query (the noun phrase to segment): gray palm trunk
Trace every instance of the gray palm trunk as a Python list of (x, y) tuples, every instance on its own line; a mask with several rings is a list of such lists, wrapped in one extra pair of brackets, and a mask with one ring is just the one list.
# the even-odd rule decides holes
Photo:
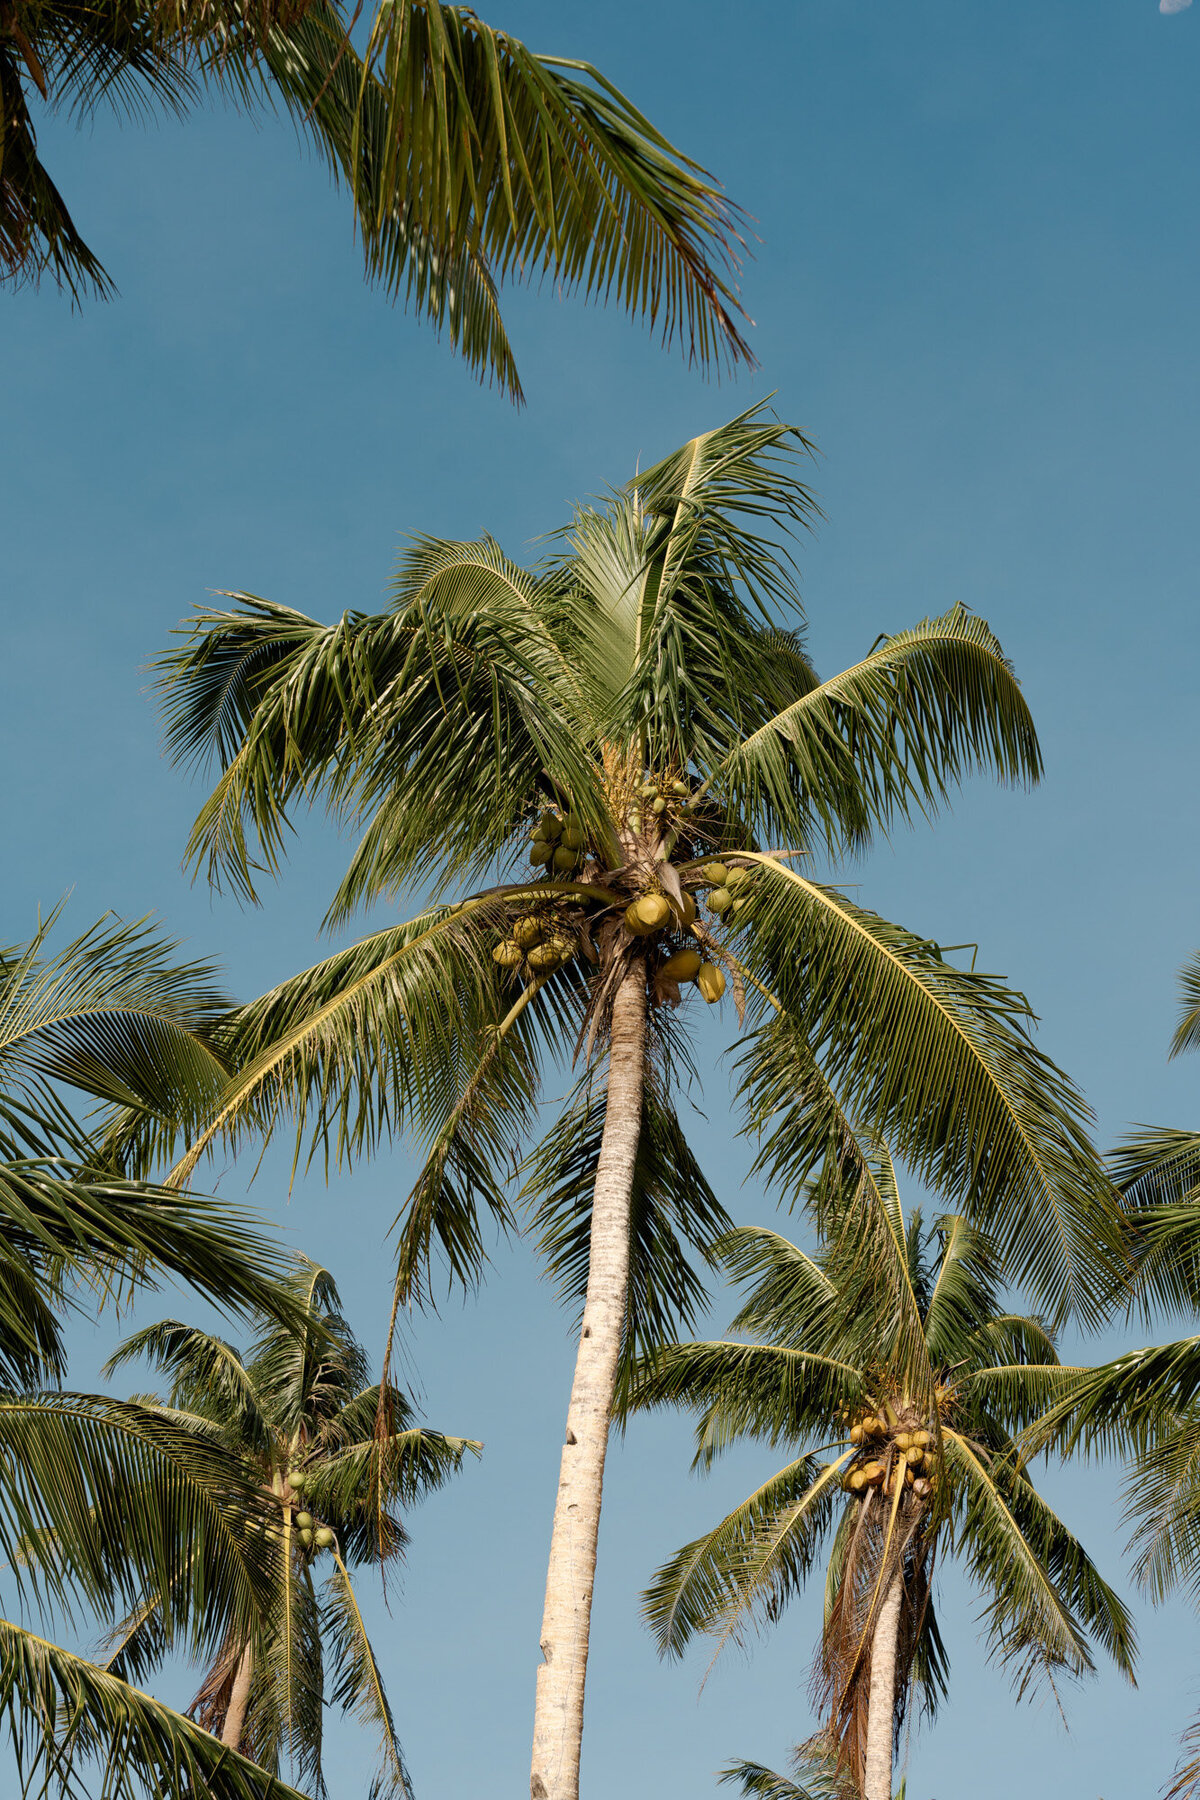
[(622, 981), (614, 997), (604, 1126), (595, 1177), (587, 1291), (568, 1413), (549, 1557), (537, 1684), (530, 1800), (577, 1800), (590, 1620), (605, 1461), (626, 1311), (630, 1257), (630, 1207), (642, 1112), (647, 999), (644, 967), (639, 959)]
[(239, 1750), (246, 1716), (253, 1674), (253, 1645), (248, 1642), (240, 1655), (235, 1673), (229, 1704), (221, 1734), (221, 1742), (235, 1751)]
[(892, 1800), (892, 1766), (898, 1637), (904, 1589), (902, 1570), (898, 1567), (881, 1602), (872, 1640), (866, 1752), (864, 1764), (864, 1800)]

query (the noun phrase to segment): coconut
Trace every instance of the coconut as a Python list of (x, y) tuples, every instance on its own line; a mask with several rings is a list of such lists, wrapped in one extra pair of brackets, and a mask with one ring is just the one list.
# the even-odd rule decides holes
[(862, 1473), (866, 1482), (872, 1484), (882, 1481), (884, 1473), (884, 1465), (875, 1459), (863, 1465)]
[(511, 934), (519, 947), (527, 949), (541, 942), (545, 934), (542, 921), (534, 915), (526, 915), (516, 920)]
[(688, 794), (689, 790), (688, 784), (682, 780), (676, 779), (671, 782), (671, 790), (674, 794), (682, 796)]
[(728, 872), (726, 865), (720, 862), (712, 862), (703, 866), (700, 872), (703, 879), (713, 887), (722, 887), (726, 885)]
[(303, 1547), (307, 1549), (311, 1547), (313, 1542), (313, 1532), (311, 1528), (301, 1528), (298, 1534)]
[(697, 908), (695, 899), (690, 893), (684, 893), (679, 906), (679, 915), (683, 924), (689, 926), (695, 921), (697, 914)]
[(658, 930), (668, 924), (671, 918), (671, 907), (663, 894), (650, 893), (642, 896), (633, 903), (633, 909), (641, 922), (643, 930), (647, 932)]
[(563, 831), (563, 820), (556, 814), (548, 812), (542, 815), (538, 828), (543, 838), (548, 841), (557, 841)]
[(661, 975), (676, 982), (689, 981), (695, 978), (702, 964), (702, 957), (700, 951), (689, 947), (677, 951), (665, 961), (660, 970)]
[(896, 1436), (894, 1441), (898, 1449), (906, 1451), (912, 1446), (912, 1438), (910, 1433), (906, 1432), (900, 1432)]
[(563, 873), (573, 870), (576, 866), (579, 859), (577, 851), (569, 848), (565, 848), (561, 845), (553, 850), (553, 865), (556, 870)]
[(577, 851), (583, 848), (585, 841), (585, 834), (583, 830), (578, 824), (571, 822), (565, 827), (560, 840), (562, 847)]
[(334, 1542), (335, 1535), (332, 1529), (326, 1526), (322, 1526), (315, 1531), (314, 1536), (315, 1545), (322, 1549), (330, 1547)]
[(906, 1467), (904, 1474), (905, 1486), (912, 1488), (915, 1484), (915, 1477), (914, 1472), (911, 1467)]
[(864, 1470), (860, 1468), (854, 1470), (849, 1477), (850, 1486), (854, 1492), (859, 1492), (867, 1483), (867, 1478)]
[(307, 1483), (308, 1478), (302, 1469), (294, 1471), (289, 1471), (287, 1479), (290, 1486), (295, 1492), (302, 1493)]
[(857, 1423), (851, 1427), (849, 1434), (850, 1441), (855, 1444), (859, 1444), (863, 1441), (864, 1433), (864, 1429), (861, 1423)]
[(295, 1519), (296, 1527), (302, 1530), (310, 1528), (313, 1524), (312, 1515), (305, 1511), (296, 1512)]
[(640, 787), (638, 791), (641, 797), (646, 798), (650, 798), (656, 796), (659, 791), (657, 785), (652, 782), (644, 782)]
[(708, 905), (713, 912), (722, 916), (732, 905), (732, 896), (727, 887), (721, 886), (710, 891), (708, 898)]
[(724, 884), (729, 890), (734, 891), (742, 886), (749, 878), (749, 871), (743, 867), (734, 867), (729, 870)]
[(514, 942), (507, 940), (496, 945), (492, 951), (493, 960), (504, 967), (509, 968), (518, 966), (521, 960), (522, 952), (520, 946)]
[(530, 969), (542, 973), (551, 972), (558, 967), (564, 959), (559, 946), (554, 943), (547, 943), (534, 947), (529, 951), (526, 959)]
[(702, 963), (697, 973), (696, 983), (705, 1001), (710, 1004), (720, 1000), (725, 990), (726, 980), (724, 973), (716, 964)]
[(933, 1442), (933, 1435), (928, 1429), (920, 1429), (912, 1434), (912, 1441), (914, 1445), (924, 1448)]
[(529, 860), (534, 867), (545, 867), (550, 864), (555, 854), (554, 846), (548, 842), (540, 841), (532, 846)]
[(654, 814), (659, 815), (663, 814), (667, 808), (667, 801), (660, 795), (652, 801), (652, 810)]

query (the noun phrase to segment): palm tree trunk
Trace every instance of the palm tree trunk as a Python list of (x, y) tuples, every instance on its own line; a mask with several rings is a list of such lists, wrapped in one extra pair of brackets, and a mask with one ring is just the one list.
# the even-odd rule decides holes
[(253, 1646), (248, 1641), (238, 1661), (232, 1688), (229, 1705), (221, 1733), (221, 1742), (235, 1751), (239, 1749), (245, 1722), (253, 1672)]
[(595, 1175), (587, 1292), (569, 1408), (551, 1542), (541, 1637), (542, 1662), (538, 1669), (530, 1800), (577, 1800), (591, 1606), (606, 1451), (627, 1302), (630, 1205), (642, 1110), (647, 1001), (644, 968), (639, 960), (622, 981), (614, 998), (604, 1127)]
[(892, 1764), (897, 1652), (903, 1592), (903, 1570), (898, 1567), (880, 1605), (872, 1641), (866, 1748), (864, 1767), (864, 1800), (892, 1800)]

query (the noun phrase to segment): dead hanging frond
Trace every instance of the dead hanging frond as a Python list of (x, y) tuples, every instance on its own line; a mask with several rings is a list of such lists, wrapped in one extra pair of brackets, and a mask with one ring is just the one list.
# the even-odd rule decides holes
[(880, 1490), (868, 1490), (853, 1522), (813, 1672), (811, 1688), (816, 1709), (828, 1717), (819, 1739), (825, 1753), (835, 1759), (837, 1773), (847, 1775), (860, 1792), (864, 1782), (874, 1634), (881, 1605), (897, 1576), (904, 1583), (896, 1651), (896, 1675), (893, 1732), (897, 1747), (907, 1714), (914, 1666), (919, 1658), (929, 1606), (933, 1539), (926, 1510), (907, 1496), (894, 1506)]

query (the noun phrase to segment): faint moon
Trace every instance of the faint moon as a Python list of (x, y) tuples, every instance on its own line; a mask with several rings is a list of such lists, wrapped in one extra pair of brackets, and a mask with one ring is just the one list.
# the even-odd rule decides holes
[(1159, 0), (1159, 10), (1161, 14), (1170, 15), (1177, 14), (1188, 8), (1192, 4), (1192, 0)]

